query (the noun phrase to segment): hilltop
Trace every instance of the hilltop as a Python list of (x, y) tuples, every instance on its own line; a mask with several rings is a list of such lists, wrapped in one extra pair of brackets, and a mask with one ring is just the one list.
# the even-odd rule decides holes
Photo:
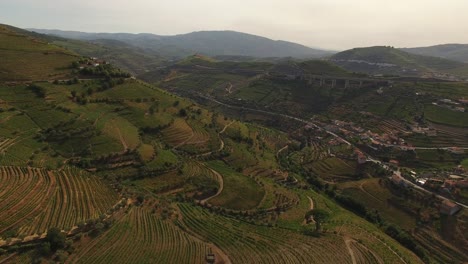
[(377, 47), (357, 48), (338, 53), (330, 57), (331, 61), (341, 66), (350, 71), (359, 72), (363, 72), (371, 74), (395, 75), (408, 76), (447, 77), (450, 75), (468, 76), (468, 65), (463, 63), (442, 58), (425, 56), (412, 54), (392, 47), (382, 46), (375, 46)]
[(2, 59), (0, 66), (0, 81), (27, 81), (54, 78), (63, 78), (70, 75), (72, 66), (72, 62), (77, 60), (79, 56), (75, 53), (65, 49), (53, 45), (49, 45), (48, 41), (33, 34), (27, 34), (23, 31), (17, 31), (4, 25), (0, 25), (0, 56)]
[(445, 58), (450, 60), (468, 63), (468, 44), (443, 44), (441, 45), (437, 45), (425, 47), (401, 48), (403, 51), (415, 54), (428, 56)]
[(107, 33), (89, 33), (70, 31), (30, 29), (40, 33), (49, 34), (74, 39), (93, 41), (106, 39), (117, 40), (132, 46), (137, 47), (153, 54), (172, 59), (179, 58), (198, 53), (210, 56), (227, 55), (233, 56), (274, 57), (314, 58), (326, 56), (332, 53), (324, 50), (310, 48), (302, 45), (290, 42), (278, 40), (277, 41), (255, 35), (232, 31), (202, 31), (170, 36), (165, 36), (150, 34)]

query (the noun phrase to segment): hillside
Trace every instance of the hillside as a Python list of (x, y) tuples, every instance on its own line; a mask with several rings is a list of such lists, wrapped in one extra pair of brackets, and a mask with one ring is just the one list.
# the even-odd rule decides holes
[(203, 31), (171, 36), (163, 36), (151, 34), (101, 33), (89, 33), (68, 31), (31, 29), (36, 32), (55, 35), (67, 38), (77, 39), (91, 41), (106, 39), (117, 40), (139, 48), (149, 52), (153, 55), (158, 55), (167, 58), (180, 58), (197, 53), (212, 56), (228, 55), (233, 56), (272, 57), (282, 57), (313, 58), (322, 57), (330, 54), (330, 52), (311, 48), (291, 42), (281, 41), (277, 41), (262, 37), (233, 31)]
[(67, 76), (71, 73), (72, 66), (72, 62), (77, 60), (78, 56), (77, 54), (53, 45), (49, 45), (47, 41), (38, 37), (24, 34), (24, 32), (12, 31), (8, 26), (0, 25), (0, 56), (3, 60), (0, 64), (0, 81), (26, 81), (56, 78), (63, 78)]
[[(326, 61), (303, 61), (285, 60), (277, 63), (256, 61), (221, 61), (202, 55), (194, 55), (144, 75), (153, 80), (151, 84), (142, 81), (100, 58), (91, 58), (69, 52), (72, 59), (63, 63), (59, 52), (54, 65), (48, 67), (36, 58), (45, 45), (51, 50), (68, 51), (55, 45), (9, 29), (4, 29), (2, 43), (22, 43), (3, 47), (6, 53), (26, 46), (9, 63), (9, 70), (29, 76), (28, 69), (42, 69), (36, 77), (14, 82), (0, 79), (0, 212), (0, 244), (0, 262), (5, 263), (130, 263), (207, 263), (285, 263), (431, 263), (466, 262), (466, 227), (468, 217), (465, 210), (449, 218), (438, 213), (441, 201), (434, 195), (415, 188), (410, 191), (392, 183), (389, 177), (394, 169), (385, 161), (396, 158), (410, 168), (422, 172), (440, 167), (447, 171), (466, 158), (465, 154), (451, 154), (443, 149), (434, 150), (435, 155), (422, 151), (419, 156), (401, 151), (367, 147), (366, 138), (350, 129), (378, 133), (391, 130), (406, 130), (408, 126), (395, 121), (396, 116), (408, 121), (426, 112), (427, 117), (452, 135), (450, 140), (464, 143), (462, 113), (448, 107), (444, 108), (451, 116), (423, 107), (439, 97), (457, 100), (466, 95), (466, 84), (411, 82), (391, 82), (348, 72)], [(339, 119), (355, 122), (364, 129), (339, 127)], [(356, 153), (375, 156), (379, 161), (361, 160)], [(427, 144), (428, 139), (421, 135), (411, 138)], [(452, 239), (447, 242), (440, 237), (452, 234)], [(424, 92), (425, 96), (414, 98), (415, 92)], [(430, 137), (441, 145), (440, 137)], [(58, 70), (64, 70), (62, 75), (53, 74)]]
[(468, 44), (444, 44), (438, 45), (425, 47), (405, 48), (401, 48), (400, 50), (411, 53), (415, 54), (435, 57), (439, 57), (461, 62), (468, 63)]
[(360, 78), (366, 76), (351, 73), (327, 61), (322, 60), (298, 61), (288, 60), (276, 62), (254, 62), (216, 61), (209, 57), (197, 56), (191, 56), (172, 65), (158, 70), (148, 72), (139, 76), (143, 80), (156, 84), (178, 94), (198, 99), (199, 94), (206, 94), (226, 100), (233, 104), (250, 104), (260, 107), (272, 109), (278, 112), (286, 112), (291, 114), (308, 116), (318, 113), (324, 113), (333, 102), (346, 99), (351, 100), (360, 89), (367, 90), (375, 88), (378, 83), (368, 80), (350, 82), (346, 79)]
[(56, 45), (67, 49), (82, 55), (84, 56), (95, 57), (105, 60), (133, 74), (137, 75), (157, 68), (164, 64), (166, 60), (158, 55), (148, 52), (118, 40), (105, 39), (99, 40), (95, 40), (91, 42), (71, 39), (57, 38), (51, 42)]
[(392, 47), (376, 46), (378, 47), (357, 48), (341, 52), (331, 56), (330, 60), (350, 71), (357, 72), (363, 72), (371, 74), (396, 75), (407, 76), (417, 76), (436, 77), (449, 78), (452, 74), (464, 77), (468, 76), (468, 65), (464, 63), (441, 58), (417, 55), (408, 53)]

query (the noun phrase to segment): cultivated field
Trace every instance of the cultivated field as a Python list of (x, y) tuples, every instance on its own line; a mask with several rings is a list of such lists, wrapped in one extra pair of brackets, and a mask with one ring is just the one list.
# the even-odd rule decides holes
[(13, 230), (21, 235), (41, 234), (51, 227), (57, 227), (68, 230), (75, 226), (80, 222), (96, 218), (105, 213), (118, 202), (118, 195), (97, 178), (77, 170), (69, 169), (54, 171), (25, 167), (0, 167), (0, 206), (2, 213), (0, 217), (0, 234), (6, 231)]
[(110, 230), (101, 235), (96, 239), (80, 243), (76, 251), (67, 261), (67, 263), (158, 263), (205, 263), (205, 257), (210, 249), (210, 245), (184, 232), (168, 220), (163, 220), (155, 214), (148, 208), (140, 207), (134, 207), (129, 210), (118, 222), (114, 224)]

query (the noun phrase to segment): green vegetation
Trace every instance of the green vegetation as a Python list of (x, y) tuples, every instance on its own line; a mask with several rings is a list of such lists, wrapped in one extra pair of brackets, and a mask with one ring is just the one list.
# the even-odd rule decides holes
[[(195, 55), (145, 75), (160, 87), (175, 91), (178, 96), (140, 81), (101, 59), (74, 56), (73, 62), (63, 68), (64, 75), (44, 74), (42, 82), (34, 78), (21, 82), (0, 84), (0, 206), (0, 256), (1, 261), (12, 262), (129, 263), (204, 263), (212, 256), (219, 263), (350, 263), (354, 261), (365, 263), (446, 263), (451, 255), (459, 262), (465, 261), (463, 244), (467, 221), (464, 210), (452, 218), (439, 215), (440, 200), (414, 188), (405, 188), (386, 179), (391, 173), (378, 164), (362, 160), (358, 153), (384, 161), (399, 159), (403, 176), (410, 178), (409, 171), (442, 173), (455, 171), (458, 164), (466, 165), (466, 155), (450, 153), (444, 149), (419, 149), (412, 151), (371, 145), (371, 136), (389, 143), (402, 139), (427, 146), (466, 145), (464, 128), (451, 123), (461, 118), (442, 112), (430, 114), (427, 106), (443, 97), (458, 100), (466, 95), (465, 84), (373, 78), (348, 72), (325, 61), (298, 61), (290, 60), (263, 62), (254, 60), (222, 61), (201, 55)], [(46, 49), (40, 35), (14, 32), (5, 28), (4, 38), (18, 38), (18, 48)], [(436, 135), (410, 134), (411, 127), (429, 125)], [(108, 54), (107, 48), (86, 44), (90, 55), (94, 50)], [(466, 199), (465, 190), (455, 188), (452, 195)], [(353, 121), (337, 128), (338, 120)], [(62, 50), (51, 43), (46, 48)], [(47, 41), (69, 41), (47, 37)], [(69, 42), (78, 48), (85, 44)], [(14, 44), (4, 48), (13, 51)]]
[(222, 206), (230, 209), (243, 210), (255, 208), (264, 196), (264, 191), (257, 185), (253, 179), (236, 172), (228, 167), (220, 161), (210, 162), (209, 165), (214, 170), (222, 175), (224, 183), (224, 188), (220, 195), (209, 201), (214, 205)]
[(42, 40), (11, 31), (2, 25), (0, 25), (0, 55), (2, 58), (2, 62), (0, 66), (0, 81), (7, 81), (14, 82), (34, 80), (54, 79), (68, 76), (71, 72), (71, 65), (73, 61), (77, 60), (78, 56), (71, 52), (49, 44)]
[(430, 121), (436, 123), (454, 126), (463, 127), (468, 127), (468, 113), (464, 112), (460, 112), (432, 105), (427, 105), (424, 110), (425, 118)]

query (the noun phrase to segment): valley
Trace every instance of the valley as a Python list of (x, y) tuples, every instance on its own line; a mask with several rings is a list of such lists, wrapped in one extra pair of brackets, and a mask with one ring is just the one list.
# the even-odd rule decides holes
[[(93, 43), (48, 36), (0, 25), (0, 257), (0, 263), (374, 263), (463, 263), (468, 261), (467, 167), (468, 155), (467, 109), (468, 84), (460, 78), (441, 78), (437, 76), (401, 75), (354, 71), (329, 59), (320, 60), (307, 58), (222, 60), (213, 55), (233, 55), (183, 52), (171, 62), (155, 53), (148, 59), (147, 51), (130, 46), (127, 34), (121, 36), (123, 45), (100, 40), (100, 49)], [(458, 61), (445, 72), (449, 75), (465, 66)], [(125, 60), (129, 60), (126, 67), (117, 67)]]

